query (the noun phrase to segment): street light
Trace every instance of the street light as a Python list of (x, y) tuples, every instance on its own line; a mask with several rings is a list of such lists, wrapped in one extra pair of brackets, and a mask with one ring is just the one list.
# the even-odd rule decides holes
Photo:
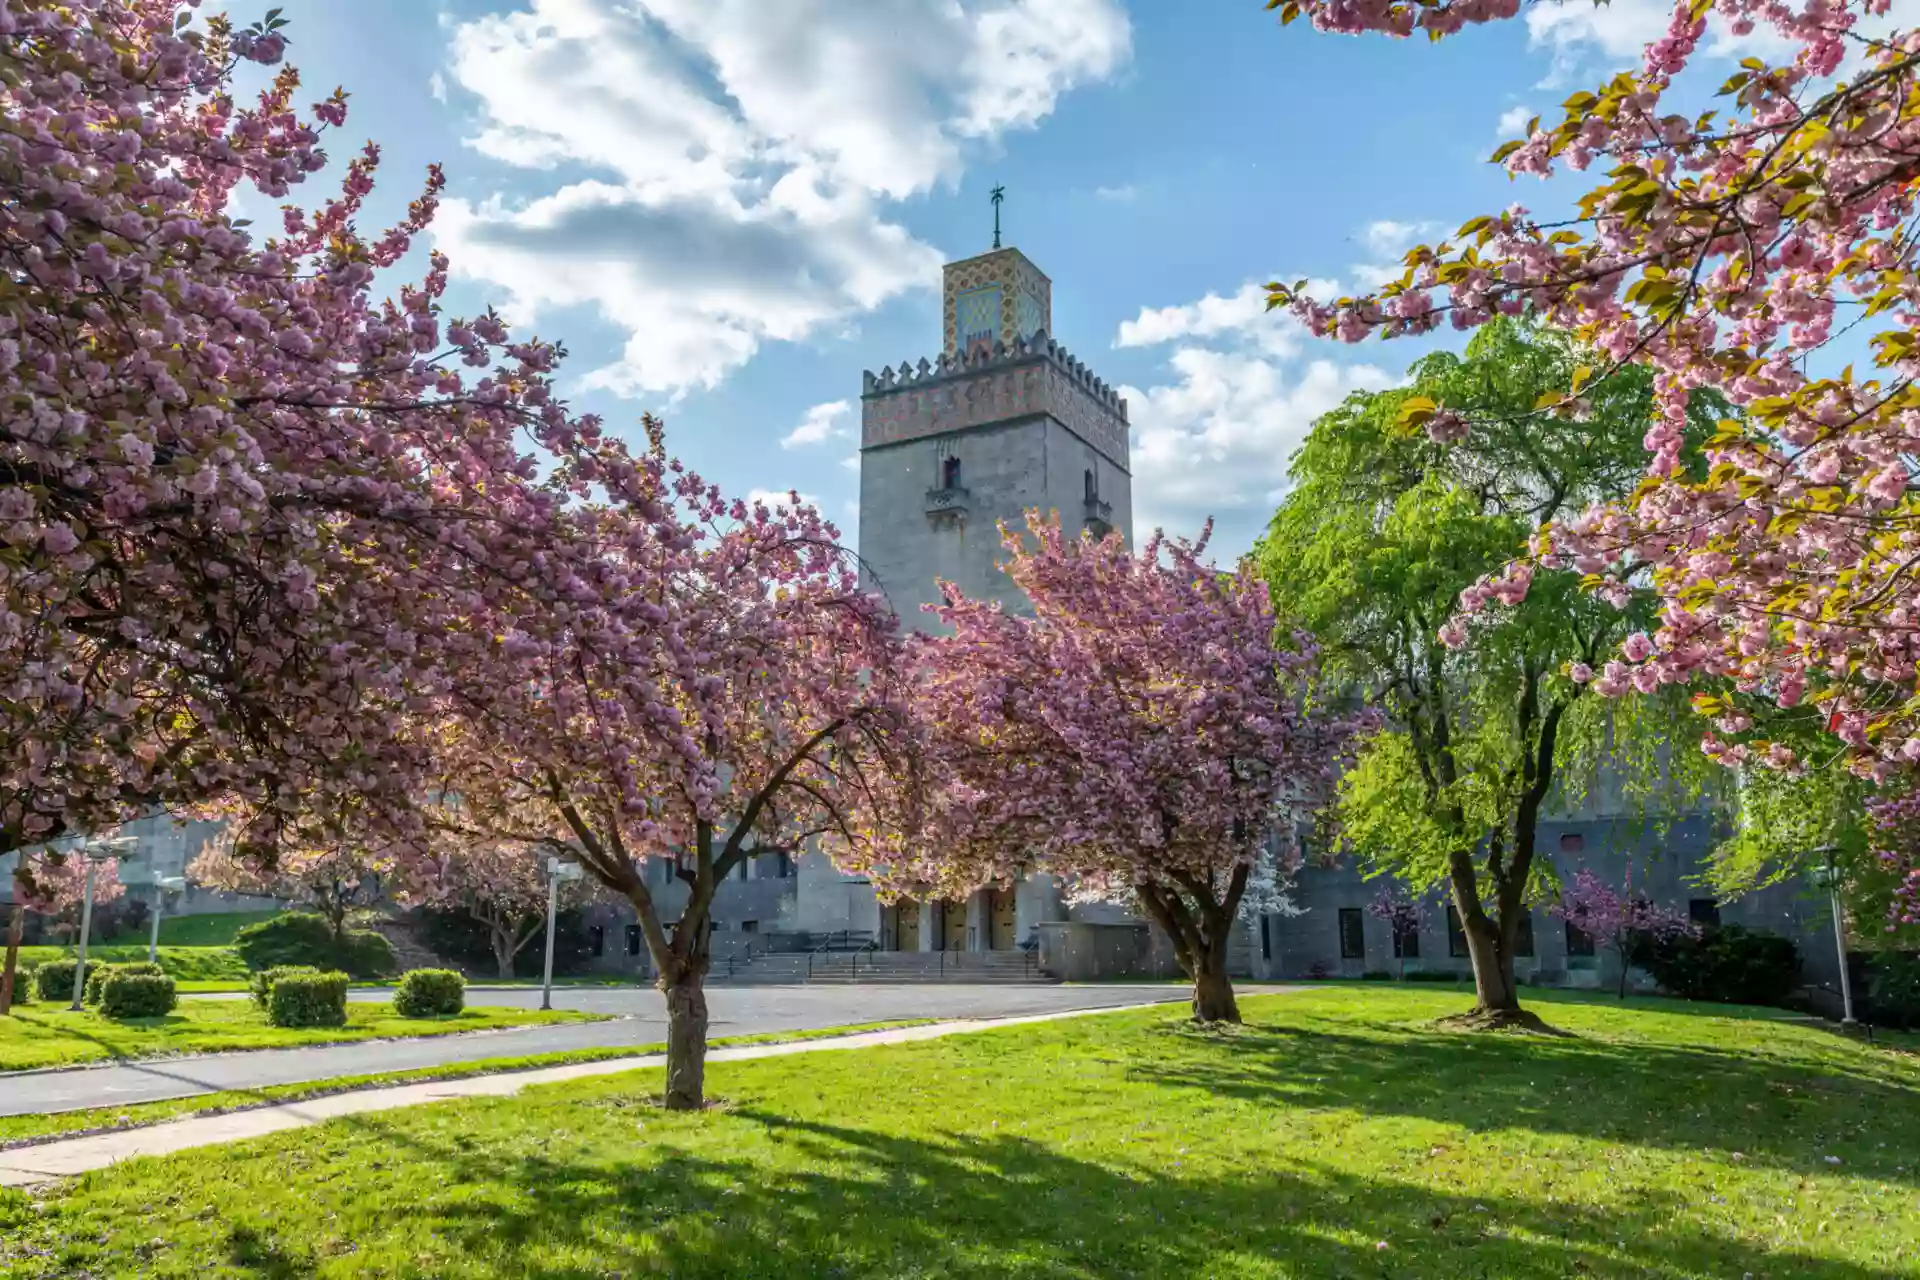
[(83, 908), (70, 1011), (82, 1011), (86, 968), (87, 945), (89, 940), (96, 874), (101, 863), (118, 857), (136, 846), (137, 841), (128, 836), (90, 841), (81, 847), (80, 852), (88, 862), (83, 894)]
[(186, 880), (178, 875), (154, 879), (155, 897), (152, 909), (148, 959), (150, 963), (157, 963), (157, 945), (160, 922), (164, 904), (168, 897), (179, 894), (186, 888)]
[(557, 856), (548, 859), (549, 896), (545, 937), (542, 1010), (550, 1010), (558, 894), (560, 883), (580, 879), (584, 873), (582, 866)]
[(1825, 857), (1825, 863), (1810, 869), (1809, 876), (1814, 885), (1828, 889), (1838, 955), (1840, 982), (1843, 1004), (1842, 1027), (1856, 1026), (1853, 1008), (1845, 933), (1845, 926), (1840, 894), (1841, 875), (1833, 857), (1838, 850), (1833, 846), (1825, 846), (1813, 852)]

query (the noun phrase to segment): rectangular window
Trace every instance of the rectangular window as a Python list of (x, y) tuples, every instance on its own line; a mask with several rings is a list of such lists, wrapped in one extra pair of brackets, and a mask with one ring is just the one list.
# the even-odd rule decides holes
[(1417, 928), (1411, 927), (1404, 927), (1394, 930), (1394, 954), (1397, 959), (1420, 958), (1420, 940)]
[(1559, 838), (1559, 848), (1561, 852), (1570, 854), (1583, 852), (1584, 848), (1584, 836), (1579, 833), (1570, 832), (1562, 834)]
[(1593, 957), (1595, 953), (1594, 939), (1569, 921), (1565, 926), (1566, 940), (1566, 952), (1569, 957)]
[(1717, 926), (1721, 923), (1719, 907), (1715, 900), (1708, 898), (1694, 898), (1689, 900), (1688, 907), (1689, 918), (1695, 923), (1706, 926)]
[(1261, 948), (1263, 960), (1271, 960), (1272, 956), (1271, 935), (1271, 917), (1263, 914), (1260, 921)]
[(1341, 957), (1345, 959), (1362, 959), (1365, 955), (1363, 914), (1360, 908), (1343, 908), (1338, 911), (1338, 923)]
[(778, 874), (780, 878), (791, 878), (795, 875), (793, 858), (785, 851), (778, 853)]
[(744, 920), (740, 924), (741, 931), (748, 933), (758, 933), (758, 920)]
[(1515, 937), (1515, 956), (1532, 958), (1535, 953), (1535, 946), (1533, 924), (1530, 911), (1523, 911), (1518, 919)]
[(1461, 918), (1456, 908), (1449, 904), (1447, 913), (1449, 956), (1453, 958), (1466, 957), (1470, 954)]
[(750, 859), (743, 858), (738, 865), (737, 869), (738, 871), (737, 879), (744, 881), (748, 879), (749, 865)]
[(643, 941), (642, 931), (639, 925), (635, 924), (626, 926), (625, 932), (626, 954), (631, 957), (640, 955)]
[(595, 957), (604, 956), (605, 940), (605, 930), (603, 926), (596, 925), (589, 928), (589, 938), (590, 954)]
[(676, 864), (673, 859), (662, 858), (657, 860), (660, 872), (660, 880), (663, 885), (671, 885), (675, 879)]

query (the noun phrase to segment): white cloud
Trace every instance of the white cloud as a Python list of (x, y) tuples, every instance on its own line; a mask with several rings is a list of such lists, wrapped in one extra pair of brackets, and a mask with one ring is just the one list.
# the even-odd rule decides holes
[(781, 440), (782, 448), (791, 448), (822, 443), (830, 439), (852, 435), (851, 426), (848, 421), (853, 406), (850, 401), (841, 400), (811, 406), (799, 424)]
[[(1306, 335), (1301, 325), (1283, 310), (1268, 311), (1266, 289), (1261, 281), (1248, 281), (1230, 297), (1211, 292), (1194, 303), (1157, 308), (1143, 308), (1137, 318), (1121, 323), (1114, 343), (1116, 347), (1143, 347), (1190, 339), (1213, 339), (1228, 335), (1252, 343), (1275, 356), (1293, 355)], [(1337, 295), (1341, 287), (1336, 280), (1312, 280), (1307, 288), (1316, 296)]]
[(1392, 220), (1377, 220), (1367, 224), (1363, 231), (1364, 242), (1372, 253), (1380, 255), (1403, 255), (1415, 242), (1435, 234), (1441, 229), (1439, 224), (1428, 221), (1407, 222)]
[(1138, 196), (1137, 188), (1131, 184), (1123, 184), (1114, 186), (1101, 186), (1096, 188), (1094, 193), (1097, 199), (1121, 203), (1131, 202)]
[[(1260, 533), (1285, 487), (1288, 462), (1316, 418), (1338, 405), (1351, 391), (1381, 389), (1400, 380), (1371, 364), (1346, 364), (1333, 357), (1340, 347), (1315, 342), (1289, 316), (1265, 311), (1265, 289), (1251, 282), (1229, 298), (1213, 293), (1190, 305), (1143, 310), (1138, 318), (1122, 324), (1116, 346), (1174, 345), (1167, 362), (1172, 378), (1162, 385), (1120, 388), (1130, 403), (1134, 484), (1134, 525), (1140, 534), (1156, 526), (1191, 535), (1209, 515), (1217, 519), (1215, 546), (1224, 562), (1246, 550)], [(1321, 296), (1339, 292), (1338, 281), (1314, 280), (1308, 289)], [(1316, 354), (1302, 365), (1297, 358), (1314, 342)]]
[(855, 452), (842, 459), (841, 464), (844, 468), (857, 473), (861, 465), (861, 453)]
[(428, 86), (431, 96), (437, 101), (443, 103), (447, 102), (447, 87), (445, 79), (441, 72), (436, 70), (429, 77)]
[(458, 272), (503, 286), (519, 320), (553, 307), (590, 306), (629, 335), (622, 355), (590, 381), (624, 394), (714, 385), (767, 341), (796, 341), (847, 322), (905, 290), (935, 285), (942, 255), (892, 220), (890, 204), (959, 178), (973, 147), (1039, 123), (1071, 88), (1112, 76), (1130, 56), (1130, 31), (1120, 0), (747, 0), (524, 0), (520, 9), (451, 24), (449, 73), (479, 106), (468, 146), (523, 171), (545, 191), (526, 200), (446, 201), (437, 234)]
[(1509, 109), (1500, 116), (1496, 126), (1497, 137), (1502, 141), (1526, 137), (1524, 130), (1537, 113), (1529, 106), (1522, 104)]

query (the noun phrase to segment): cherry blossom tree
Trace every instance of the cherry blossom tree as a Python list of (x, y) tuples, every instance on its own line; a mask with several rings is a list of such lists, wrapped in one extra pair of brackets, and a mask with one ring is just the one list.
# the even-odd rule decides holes
[(1591, 870), (1581, 868), (1562, 889), (1559, 900), (1549, 908), (1549, 914), (1564, 921), (1587, 936), (1597, 946), (1615, 951), (1619, 965), (1619, 998), (1625, 998), (1632, 946), (1642, 939), (1664, 939), (1694, 934), (1698, 930), (1686, 914), (1633, 894), (1630, 881), (1617, 891)]
[(7, 928), (4, 969), (0, 971), (0, 1016), (7, 1016), (11, 1011), (17, 975), (17, 958), (27, 910), (67, 921), (78, 927), (89, 866), (94, 867), (94, 901), (97, 906), (120, 898), (125, 890), (118, 877), (118, 858), (109, 858), (92, 865), (85, 858), (67, 853), (57, 854), (47, 848), (18, 850), (19, 861), (26, 866), (15, 877), (16, 893)]
[(1153, 537), (1137, 557), (1118, 538), (1069, 540), (1055, 523), (1030, 512), (1025, 535), (1003, 528), (1009, 576), (1031, 601), (1032, 616), (1015, 616), (944, 583), (945, 604), (931, 609), (951, 632), (916, 644), (916, 692), (931, 744), (928, 767), (942, 782), (890, 858), (868, 870), (890, 892), (957, 898), (980, 884), (1039, 870), (1069, 878), (1087, 895), (1134, 900), (1169, 938), (1193, 986), (1193, 1015), (1201, 1023), (1238, 1022), (1239, 1012), (1226, 966), (1229, 935), (1242, 900), (1277, 837), (1295, 860), (1294, 821), (1323, 801), (1365, 718), (1314, 703), (1317, 652), (1309, 641), (1280, 647), (1266, 589), (1247, 564), (1225, 573), (1205, 563), (1205, 543)]
[(381, 897), (381, 874), (375, 858), (362, 844), (349, 840), (309, 843), (292, 840), (273, 849), (270, 858), (237, 850), (239, 830), (228, 827), (207, 842), (186, 869), (191, 882), (225, 892), (279, 899), (323, 916), (336, 939), (344, 940), (349, 916), (354, 910), (374, 906)]
[(1404, 978), (1404, 955), (1407, 939), (1416, 939), (1426, 917), (1426, 910), (1422, 902), (1395, 884), (1384, 884), (1365, 908), (1368, 914), (1388, 925), (1394, 945), (1394, 953), (1399, 974)]
[[(481, 629), (499, 585), (536, 577), (559, 498), (543, 481), (539, 455), (594, 444), (599, 424), (570, 416), (551, 391), (557, 348), (513, 339), (492, 312), (462, 323), (439, 314), (449, 264), (429, 254), (423, 279), (376, 303), (375, 275), (398, 267), (434, 214), (442, 178), (437, 168), (401, 222), (375, 237), (356, 227), (380, 157), (371, 143), (347, 165), (340, 192), (311, 211), (283, 206), (277, 236), (262, 240), (227, 208), (238, 186), (275, 201), (329, 161), (322, 138), (346, 119), (341, 91), (299, 112), (297, 73), (282, 67), (250, 104), (235, 96), (232, 74), (242, 61), (276, 65), (287, 43), (277, 18), (242, 31), (176, 0), (0, 1), (0, 400), (0, 638), (0, 853), (216, 800), (244, 812), (245, 839), (264, 848), (298, 815), (362, 802), (403, 827), (431, 755), (407, 724), (442, 691), (474, 618)], [(22, 862), (16, 892), (31, 897), (36, 863)]]
[[(1706, 680), (1695, 707), (1713, 722), (1705, 747), (1714, 758), (1792, 770), (1804, 764), (1804, 749), (1768, 731), (1757, 705), (1800, 710), (1824, 731), (1820, 752), (1877, 781), (1920, 762), (1920, 702), (1910, 697), (1920, 661), (1920, 505), (1912, 495), (1920, 443), (1920, 254), (1912, 157), (1920, 132), (1920, 33), (1884, 0), (1677, 0), (1666, 29), (1635, 66), (1572, 98), (1493, 154), (1515, 176), (1601, 169), (1568, 218), (1544, 221), (1518, 206), (1467, 220), (1451, 242), (1411, 249), (1402, 275), (1370, 296), (1327, 301), (1276, 283), (1270, 296), (1317, 331), (1353, 341), (1467, 327), (1528, 310), (1581, 337), (1597, 356), (1537, 403), (1537, 415), (1580, 417), (1594, 394), (1635, 364), (1652, 366), (1657, 404), (1646, 431), (1646, 481), (1629, 496), (1553, 520), (1466, 604), (1469, 613), (1504, 608), (1541, 580), (1535, 568), (1573, 570), (1594, 593), (1622, 603), (1644, 584), (1660, 605), (1660, 624), (1580, 675), (1608, 696)], [(1303, 15), (1326, 32), (1450, 35), (1468, 25), (1515, 18), (1518, 0), (1274, 0), (1285, 22)], [(1735, 36), (1766, 35), (1780, 57), (1749, 56), (1718, 88), (1722, 107), (1691, 114), (1715, 81), (1694, 63), (1714, 22)], [(1682, 448), (1690, 407), (1704, 393), (1722, 395), (1734, 408), (1706, 443), (1706, 468), (1686, 467)], [(1408, 422), (1450, 441), (1478, 428), (1472, 412), (1436, 400), (1410, 407)]]
[[(436, 839), (432, 856), (403, 863), (403, 878), (397, 886), (399, 899), (406, 905), (461, 909), (485, 927), (500, 979), (513, 979), (515, 960), (545, 926), (549, 892), (543, 859), (524, 842), (477, 839), (444, 834)], [(563, 907), (578, 905), (587, 895), (586, 881), (562, 882), (559, 902)]]
[[(565, 608), (530, 611), (489, 646), (492, 667), (469, 666), (444, 792), (460, 797), (460, 822), (472, 833), (574, 858), (599, 885), (633, 905), (665, 998), (669, 1017), (666, 1105), (680, 1110), (703, 1106), (712, 902), (719, 885), (745, 860), (818, 843), (838, 856), (857, 859), (891, 827), (914, 779), (912, 723), (906, 712), (898, 632), (881, 599), (864, 591), (834, 528), (794, 495), (776, 505), (735, 501), (666, 457), (659, 423), (648, 419), (648, 453), (582, 462), (580, 472), (606, 493), (606, 503), (574, 512), (580, 540), (598, 552), (578, 561)], [(669, 860), (679, 892), (666, 895), (644, 874), (650, 859)]]

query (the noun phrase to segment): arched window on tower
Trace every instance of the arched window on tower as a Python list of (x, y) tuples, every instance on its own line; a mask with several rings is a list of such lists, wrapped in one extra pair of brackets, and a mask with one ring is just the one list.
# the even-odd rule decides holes
[(945, 489), (957, 489), (961, 487), (961, 461), (958, 457), (949, 455), (942, 460), (941, 481), (941, 487)]
[(1098, 496), (1096, 476), (1094, 470), (1090, 468), (1084, 471), (1084, 498), (1090, 502), (1096, 500)]

